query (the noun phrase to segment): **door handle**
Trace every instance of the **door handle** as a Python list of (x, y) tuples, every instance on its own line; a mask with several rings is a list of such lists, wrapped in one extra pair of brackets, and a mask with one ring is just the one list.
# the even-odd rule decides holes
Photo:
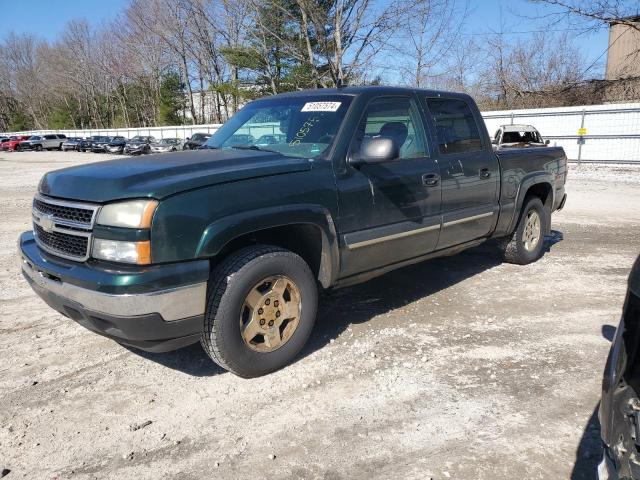
[(490, 177), (491, 175), (491, 173), (489, 169), (487, 168), (482, 168), (481, 170), (480, 168), (479, 174), (480, 178), (485, 179)]
[(438, 174), (432, 173), (428, 173), (430, 174), (426, 174), (422, 175), (422, 182), (424, 186), (430, 187), (437, 186), (439, 183), (440, 177)]

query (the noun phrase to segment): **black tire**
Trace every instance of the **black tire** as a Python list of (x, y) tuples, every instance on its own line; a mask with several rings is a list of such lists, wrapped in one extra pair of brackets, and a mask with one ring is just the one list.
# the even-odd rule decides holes
[[(520, 213), (520, 217), (516, 228), (512, 235), (502, 238), (499, 242), (499, 247), (505, 262), (509, 263), (525, 265), (536, 261), (543, 256), (544, 240), (544, 236), (547, 223), (547, 213), (540, 198), (532, 196), (525, 199), (524, 205)], [(534, 248), (527, 249), (525, 245), (525, 233), (530, 212), (534, 212), (538, 215), (540, 223), (540, 233), (538, 241)]]
[(38, 151), (42, 151), (43, 149), (42, 145), (36, 145), (35, 150)]
[[(318, 292), (315, 279), (307, 263), (300, 257), (291, 251), (277, 247), (265, 245), (254, 245), (237, 251), (224, 260), (212, 273), (209, 282), (207, 297), (207, 305), (201, 341), (202, 346), (213, 361), (223, 368), (243, 378), (252, 378), (267, 374), (282, 368), (291, 363), (305, 344), (314, 326), (317, 307)], [(248, 346), (241, 335), (240, 320), (245, 299), (254, 286), (266, 278), (275, 275), (284, 275), (294, 282), (300, 293), (301, 312), (298, 325), (287, 342), (271, 352), (258, 352)]]

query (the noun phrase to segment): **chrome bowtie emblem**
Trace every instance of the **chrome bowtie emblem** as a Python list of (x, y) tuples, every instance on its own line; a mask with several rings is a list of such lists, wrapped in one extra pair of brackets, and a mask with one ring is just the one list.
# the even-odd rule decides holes
[(45, 215), (42, 215), (40, 218), (39, 224), (44, 231), (49, 233), (53, 231), (55, 224), (54, 220), (53, 219), (53, 215), (49, 214)]

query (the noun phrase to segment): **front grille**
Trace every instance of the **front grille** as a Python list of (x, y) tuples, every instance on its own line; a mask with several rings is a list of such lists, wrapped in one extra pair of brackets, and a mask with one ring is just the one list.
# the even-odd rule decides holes
[(57, 219), (66, 220), (88, 225), (92, 222), (94, 210), (68, 206), (65, 206), (42, 201), (35, 197), (33, 204), (34, 209), (40, 212), (40, 213), (52, 215)]
[(33, 223), (35, 239), (40, 248), (54, 255), (77, 261), (83, 261), (89, 258), (92, 235), (92, 229), (99, 206), (55, 199), (38, 195), (33, 200)]
[(60, 254), (72, 257), (83, 258), (87, 255), (89, 238), (87, 237), (64, 233), (56, 231), (51, 232), (47, 232), (41, 227), (34, 222), (34, 230), (37, 240), (54, 254)]

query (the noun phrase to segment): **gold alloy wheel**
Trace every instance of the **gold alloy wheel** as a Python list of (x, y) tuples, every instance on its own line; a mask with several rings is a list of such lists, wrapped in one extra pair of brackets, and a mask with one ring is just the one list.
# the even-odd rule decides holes
[(245, 298), (240, 317), (240, 331), (246, 345), (253, 350), (262, 353), (272, 352), (285, 344), (292, 336), (299, 324), (301, 309), (301, 296), (298, 288), (294, 282), (285, 276), (272, 276), (263, 280), (254, 286)]
[(530, 252), (535, 250), (541, 238), (541, 225), (540, 216), (536, 210), (532, 209), (527, 213), (523, 235), (524, 246), (526, 250)]

